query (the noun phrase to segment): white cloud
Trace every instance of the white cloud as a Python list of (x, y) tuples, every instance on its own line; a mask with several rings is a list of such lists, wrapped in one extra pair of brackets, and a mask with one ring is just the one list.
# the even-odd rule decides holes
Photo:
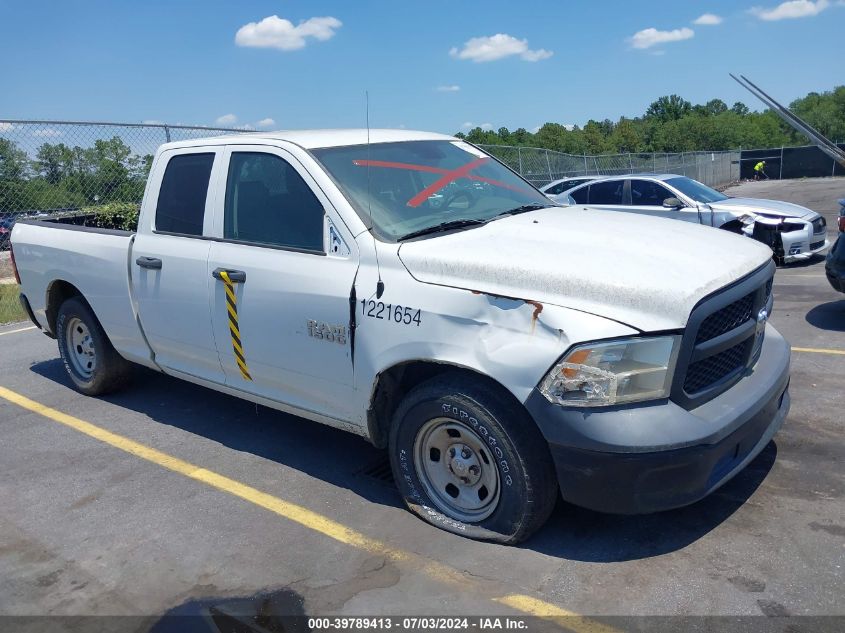
[(748, 12), (765, 21), (776, 21), (786, 19), (792, 19), (808, 17), (812, 17), (819, 14), (830, 6), (829, 0), (817, 0), (814, 2), (811, 0), (792, 0), (784, 2), (773, 8), (753, 7)]
[(64, 134), (62, 132), (53, 128), (44, 128), (32, 132), (32, 136), (46, 138), (53, 138), (62, 136)]
[(437, 86), (435, 90), (439, 92), (455, 92), (460, 91), (460, 85), (441, 85)]
[(486, 123), (478, 124), (471, 122), (466, 122), (461, 125), (461, 129), (469, 130), (473, 129), (477, 127), (486, 130), (492, 130), (494, 126), (490, 123)]
[(478, 37), (469, 39), (460, 50), (455, 46), (448, 52), (453, 58), (468, 60), (475, 62), (489, 62), (512, 56), (517, 56), (524, 61), (534, 62), (551, 57), (554, 52), (543, 49), (532, 50), (528, 48), (528, 42), (526, 38), (521, 40), (509, 35), (500, 33), (492, 36)]
[(224, 126), (232, 125), (237, 122), (237, 115), (229, 113), (221, 116), (216, 119), (215, 122), (218, 125), (226, 125)]
[(709, 13), (704, 13), (693, 21), (693, 24), (700, 25), (717, 25), (723, 23), (723, 18), (717, 15)]
[(256, 126), (259, 128), (269, 128), (273, 127), (277, 124), (274, 119), (268, 117), (261, 120), (257, 122)]
[(640, 49), (646, 49), (656, 45), (671, 42), (685, 40), (694, 37), (694, 32), (691, 28), (683, 27), (685, 28), (676, 29), (669, 31), (660, 31), (654, 28), (649, 28), (639, 31), (632, 36), (629, 40), (633, 48)]
[(14, 128), (13, 124), (5, 122), (0, 122), (0, 132), (4, 132), (12, 130)]
[(274, 48), (285, 51), (297, 50), (305, 47), (307, 43), (307, 38), (313, 38), (319, 41), (325, 41), (334, 37), (336, 29), (342, 27), (342, 22), (334, 17), (313, 17), (300, 22), (295, 27), (291, 21), (274, 15), (265, 18), (259, 22), (251, 22), (241, 27), (236, 33), (235, 42), (238, 46), (264, 48)]
[(163, 121), (157, 120), (143, 120), (142, 123), (148, 125), (163, 125), (164, 123)]

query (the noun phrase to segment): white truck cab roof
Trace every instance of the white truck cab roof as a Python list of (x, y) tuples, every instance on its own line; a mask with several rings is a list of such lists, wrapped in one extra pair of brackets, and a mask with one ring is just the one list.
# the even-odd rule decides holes
[(281, 130), (280, 131), (233, 134), (223, 136), (172, 142), (161, 146), (161, 151), (179, 148), (225, 144), (262, 143), (271, 144), (278, 141), (290, 142), (306, 149), (349, 146), (380, 143), (440, 140), (453, 141), (460, 140), (450, 135), (420, 131), (400, 129), (380, 129), (353, 128), (347, 129)]

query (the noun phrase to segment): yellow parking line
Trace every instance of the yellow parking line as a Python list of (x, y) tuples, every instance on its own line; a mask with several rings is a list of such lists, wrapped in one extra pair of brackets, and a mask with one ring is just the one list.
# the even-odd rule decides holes
[[(341, 543), (384, 556), (396, 562), (413, 562), (424, 573), (435, 580), (463, 587), (474, 586), (481, 592), (482, 584), (449, 566), (403, 550), (398, 549), (297, 504), (289, 502), (217, 473), (183, 460), (42, 404), (4, 387), (0, 386), (0, 398), (54, 421), (115, 448), (244, 500)], [(519, 594), (512, 594), (494, 600), (529, 615), (557, 616), (572, 616), (571, 623), (568, 619), (562, 625), (579, 633), (610, 633), (615, 630), (536, 598)]]
[(0, 336), (17, 333), (25, 331), (37, 329), (35, 326), (27, 326), (29, 327), (25, 327), (6, 331), (0, 332)]
[(567, 618), (561, 624), (565, 627), (578, 633), (619, 633), (619, 629), (609, 626), (535, 598), (526, 595), (512, 594), (493, 600), (497, 602), (531, 615), (542, 617)]
[(814, 353), (834, 355), (845, 355), (845, 350), (828, 349), (820, 348), (814, 348), (792, 347), (792, 352), (810, 353)]

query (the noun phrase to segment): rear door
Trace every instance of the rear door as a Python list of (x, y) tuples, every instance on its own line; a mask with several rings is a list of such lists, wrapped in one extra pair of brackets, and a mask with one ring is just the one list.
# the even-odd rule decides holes
[(616, 211), (631, 211), (624, 204), (624, 189), (625, 181), (621, 179), (590, 183), (589, 188), (588, 203), (591, 207), (605, 210)]
[(228, 386), (330, 417), (345, 418), (352, 393), (353, 377), (350, 331), (350, 297), (357, 268), (357, 252), (355, 242), (326, 197), (296, 158), (284, 149), (267, 146), (231, 146), (225, 151), (226, 172), (222, 175), (216, 210), (215, 240), (211, 246), (206, 275), (209, 282), (215, 336)]
[(209, 186), (214, 181), (223, 161), (223, 147), (218, 146), (175, 150), (161, 154), (154, 170), (143, 204), (142, 223), (133, 245), (130, 266), (131, 284), (142, 328), (160, 366), (217, 383), (224, 383), (224, 378), (211, 325), (209, 302), (208, 255), (212, 243), (209, 239), (212, 223), (211, 209), (214, 203), (214, 188)]

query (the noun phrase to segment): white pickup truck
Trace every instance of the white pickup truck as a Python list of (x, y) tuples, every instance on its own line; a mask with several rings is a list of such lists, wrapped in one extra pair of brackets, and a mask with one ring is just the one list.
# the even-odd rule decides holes
[(57, 341), (68, 375), (81, 392), (94, 396), (125, 385), (133, 362), (222, 392), (356, 433), (388, 449), (396, 482), (410, 510), (436, 526), (471, 537), (515, 544), (544, 524), (560, 494), (567, 501), (609, 513), (644, 513), (690, 504), (718, 488), (748, 464), (772, 438), (788, 413), (789, 345), (766, 321), (772, 306), (773, 265), (768, 247), (732, 234), (680, 223), (667, 234), (660, 219), (577, 208), (559, 209), (515, 173), (474, 146), (450, 136), (401, 130), (327, 130), (232, 136), (166, 144), (155, 155), (135, 234), (32, 220), (17, 223), (11, 236), (25, 307), (34, 323)]

